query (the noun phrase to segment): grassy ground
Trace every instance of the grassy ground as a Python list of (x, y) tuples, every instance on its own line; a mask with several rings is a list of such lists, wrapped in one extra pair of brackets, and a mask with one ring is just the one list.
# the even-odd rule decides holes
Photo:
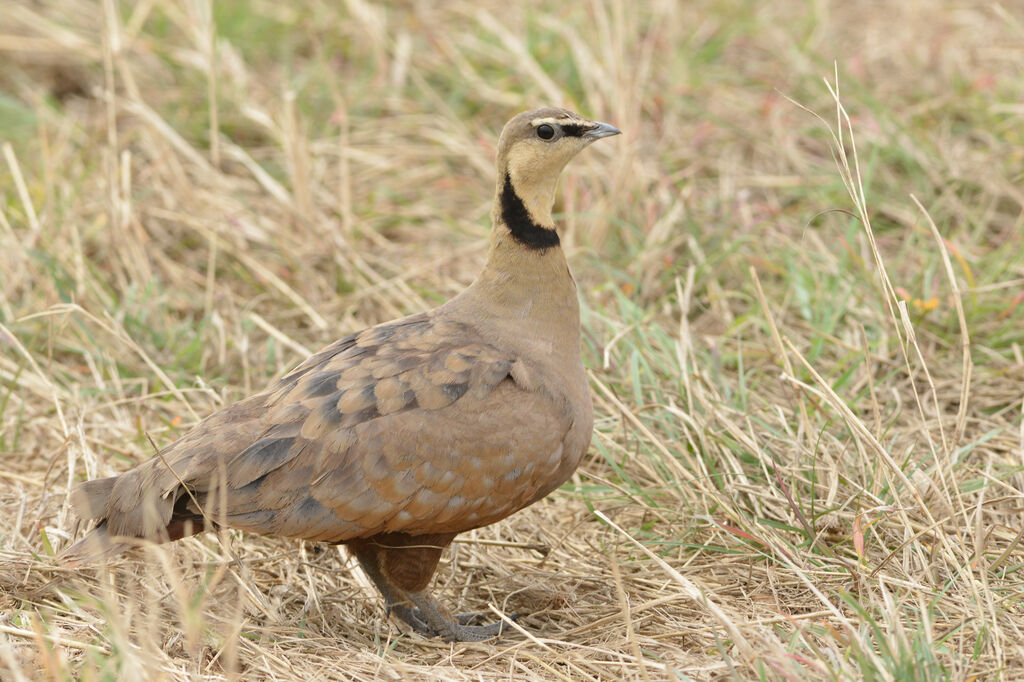
[[(1024, 14), (1019, 3), (672, 2), (547, 2), (529, 11), (509, 2), (243, 2), (74, 0), (0, 1), (0, 35), (0, 582), (0, 678), (82, 679), (1019, 679), (1024, 676), (1024, 523), (1024, 293)], [(73, 481), (124, 471), (216, 408), (268, 383), (323, 343), (373, 323), (434, 306), (467, 285), (483, 261), (491, 197), (493, 140), (509, 115), (542, 103), (562, 104), (621, 127), (625, 136), (585, 151), (563, 178), (559, 210), (584, 306), (585, 356), (595, 394), (596, 434), (579, 474), (557, 494), (499, 524), (464, 536), (447, 556), (436, 583), (439, 598), (464, 610), (529, 611), (524, 630), (497, 644), (449, 645), (403, 633), (341, 551), (292, 541), (227, 533), (136, 553), (100, 569), (70, 571), (53, 557), (76, 531), (64, 494)]]

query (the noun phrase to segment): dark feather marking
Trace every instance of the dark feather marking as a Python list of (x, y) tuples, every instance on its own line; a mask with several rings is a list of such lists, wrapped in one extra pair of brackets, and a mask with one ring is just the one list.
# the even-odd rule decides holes
[(376, 345), (360, 346), (356, 345), (346, 349), (343, 351), (331, 356), (322, 363), (324, 366), (328, 364), (337, 357), (345, 360), (349, 360), (357, 358), (364, 359), (374, 356), (380, 348)]
[(279, 385), (284, 385), (296, 381), (316, 367), (320, 366), (326, 361), (342, 352), (355, 344), (357, 334), (352, 334), (330, 345), (326, 348), (312, 355), (303, 362), (295, 369), (280, 380)]
[(528, 248), (541, 250), (559, 245), (559, 237), (555, 230), (538, 225), (534, 223), (525, 205), (514, 189), (511, 179), (510, 174), (506, 174), (501, 199), (502, 220), (509, 229), (514, 238)]
[(404, 407), (400, 411), (404, 411), (418, 408), (419, 406), (415, 396), (415, 392), (408, 388), (403, 395)]
[(444, 393), (454, 401), (459, 399), (463, 395), (465, 394), (468, 389), (468, 383), (445, 383), (441, 385), (441, 388)]
[(249, 446), (234, 458), (233, 465), (244, 459), (250, 458), (260, 460), (260, 468), (276, 468), (289, 452), (294, 442), (294, 438), (264, 438)]
[(306, 396), (311, 397), (324, 396), (338, 390), (337, 383), (338, 378), (341, 372), (335, 371), (333, 372), (326, 372), (313, 377), (307, 385)]
[(300, 403), (289, 403), (274, 410), (272, 421), (276, 422), (266, 430), (262, 436), (264, 438), (293, 438), (300, 433), (303, 421), (312, 412), (310, 408)]
[[(424, 312), (401, 320), (346, 336), (311, 356), (279, 381), (275, 390), (283, 395), (291, 390), (302, 377), (324, 366), (336, 357), (353, 358), (374, 355), (382, 345), (400, 331), (406, 336), (409, 332), (408, 328), (414, 329), (427, 321), (428, 317)], [(356, 346), (359, 336), (373, 332), (370, 346)], [(286, 387), (285, 391), (280, 391), (280, 387)]]
[(340, 421), (341, 427), (348, 427), (375, 419), (380, 415), (375, 405), (373, 405), (364, 409), (354, 413), (344, 415)]
[(307, 496), (302, 500), (292, 505), (290, 511), (299, 516), (312, 519), (331, 512), (314, 498)]
[[(262, 438), (251, 445), (231, 459), (227, 465), (232, 486), (243, 486), (266, 473), (279, 467), (289, 460), (294, 442), (294, 438)], [(217, 474), (213, 474), (208, 485), (208, 490), (217, 490)]]
[(581, 124), (561, 124), (564, 135), (574, 137), (580, 137), (592, 128)]
[(389, 339), (395, 334), (397, 326), (393, 325), (387, 325), (369, 329), (366, 340), (371, 341), (375, 344), (380, 344)]
[(361, 397), (369, 403), (374, 405), (376, 402), (376, 398), (375, 393), (376, 383), (370, 383), (365, 386), (361, 391), (362, 395)]
[(290, 379), (288, 376), (271, 389), (272, 393), (268, 400), (268, 405), (274, 405), (279, 403), (281, 399), (289, 395), (296, 387), (301, 376), (305, 371), (293, 374), (295, 378)]
[(342, 391), (336, 391), (320, 403), (317, 409), (319, 411), (322, 422), (334, 426), (340, 425), (342, 414), (338, 409), (337, 404), (343, 393)]
[(258, 492), (270, 472), (268, 472), (245, 485), (235, 490), (234, 494), (238, 495), (243, 497)]

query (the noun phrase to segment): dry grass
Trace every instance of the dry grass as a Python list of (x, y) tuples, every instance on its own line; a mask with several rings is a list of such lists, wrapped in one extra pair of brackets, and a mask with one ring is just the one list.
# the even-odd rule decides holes
[[(582, 2), (525, 10), (511, 3), (273, 3), (137, 1), (2, 1), (0, 36), (0, 418), (0, 675), (5, 679), (898, 679), (1017, 679), (1024, 678), (1022, 552), (1024, 332), (1024, 24), (1018, 3), (899, 3)], [(541, 102), (563, 104), (618, 125), (626, 135), (587, 151), (566, 175), (561, 202), (569, 254), (581, 286), (598, 424), (591, 453), (570, 486), (505, 522), (467, 535), (449, 552), (438, 579), (437, 596), (465, 610), (528, 611), (523, 633), (496, 644), (448, 645), (402, 633), (343, 555), (332, 548), (232, 533), (141, 551), (102, 568), (70, 572), (53, 557), (75, 531), (63, 494), (74, 481), (124, 470), (210, 412), (277, 377), (311, 349), (365, 325), (431, 307), (466, 286), (483, 260), (491, 193), (493, 140), (508, 115)]]

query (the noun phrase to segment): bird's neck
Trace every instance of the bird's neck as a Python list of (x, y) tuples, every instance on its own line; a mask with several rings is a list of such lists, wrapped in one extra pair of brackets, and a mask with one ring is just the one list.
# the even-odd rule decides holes
[(537, 178), (516, 174), (509, 170), (499, 174), (493, 217), (495, 226), (502, 224), (527, 248), (541, 248), (558, 244), (558, 239), (551, 213), (557, 179)]
[(479, 309), (473, 313), (488, 324), (510, 325), (518, 330), (517, 337), (534, 339), (543, 344), (556, 344), (558, 354), (564, 350), (579, 356), (579, 307), (575, 282), (569, 269), (551, 218), (553, 187), (527, 183), (525, 188), (514, 183), (509, 174), (499, 178), (493, 213), (493, 226), (486, 266), (465, 293), (466, 304)]

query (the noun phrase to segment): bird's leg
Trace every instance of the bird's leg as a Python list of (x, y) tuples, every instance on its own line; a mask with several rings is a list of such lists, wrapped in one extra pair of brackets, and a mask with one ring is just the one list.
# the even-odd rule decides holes
[(427, 590), (443, 550), (455, 535), (410, 536), (402, 534), (388, 534), (349, 543), (349, 547), (384, 598), (388, 609), (412, 627), (417, 633), (429, 636), (439, 636), (448, 641), (480, 641), (500, 635), (508, 626), (502, 621), (487, 625), (469, 625), (487, 614), (466, 614), (453, 617), (445, 608), (436, 602)]
[(387, 614), (393, 613), (410, 626), (418, 633), (428, 637), (437, 634), (418, 616), (417, 611), (401, 589), (389, 582), (381, 572), (376, 550), (373, 545), (358, 543), (351, 543), (347, 546), (356, 557), (367, 576), (372, 580), (384, 598)]
[[(404, 616), (396, 610), (396, 614), (409, 623), (419, 632), (441, 637), (448, 641), (478, 641), (497, 636), (508, 627), (503, 622), (480, 626), (469, 624), (484, 614), (468, 614), (453, 617), (448, 611), (434, 600), (427, 590), (443, 550), (451, 541), (455, 535), (411, 536), (400, 534), (387, 534), (363, 542), (370, 547), (364, 553), (372, 552), (373, 564), (378, 568), (378, 584), (387, 601), (387, 590), (400, 592), (407, 605), (410, 601), (415, 607), (407, 610)], [(416, 623), (426, 626), (421, 628)]]

